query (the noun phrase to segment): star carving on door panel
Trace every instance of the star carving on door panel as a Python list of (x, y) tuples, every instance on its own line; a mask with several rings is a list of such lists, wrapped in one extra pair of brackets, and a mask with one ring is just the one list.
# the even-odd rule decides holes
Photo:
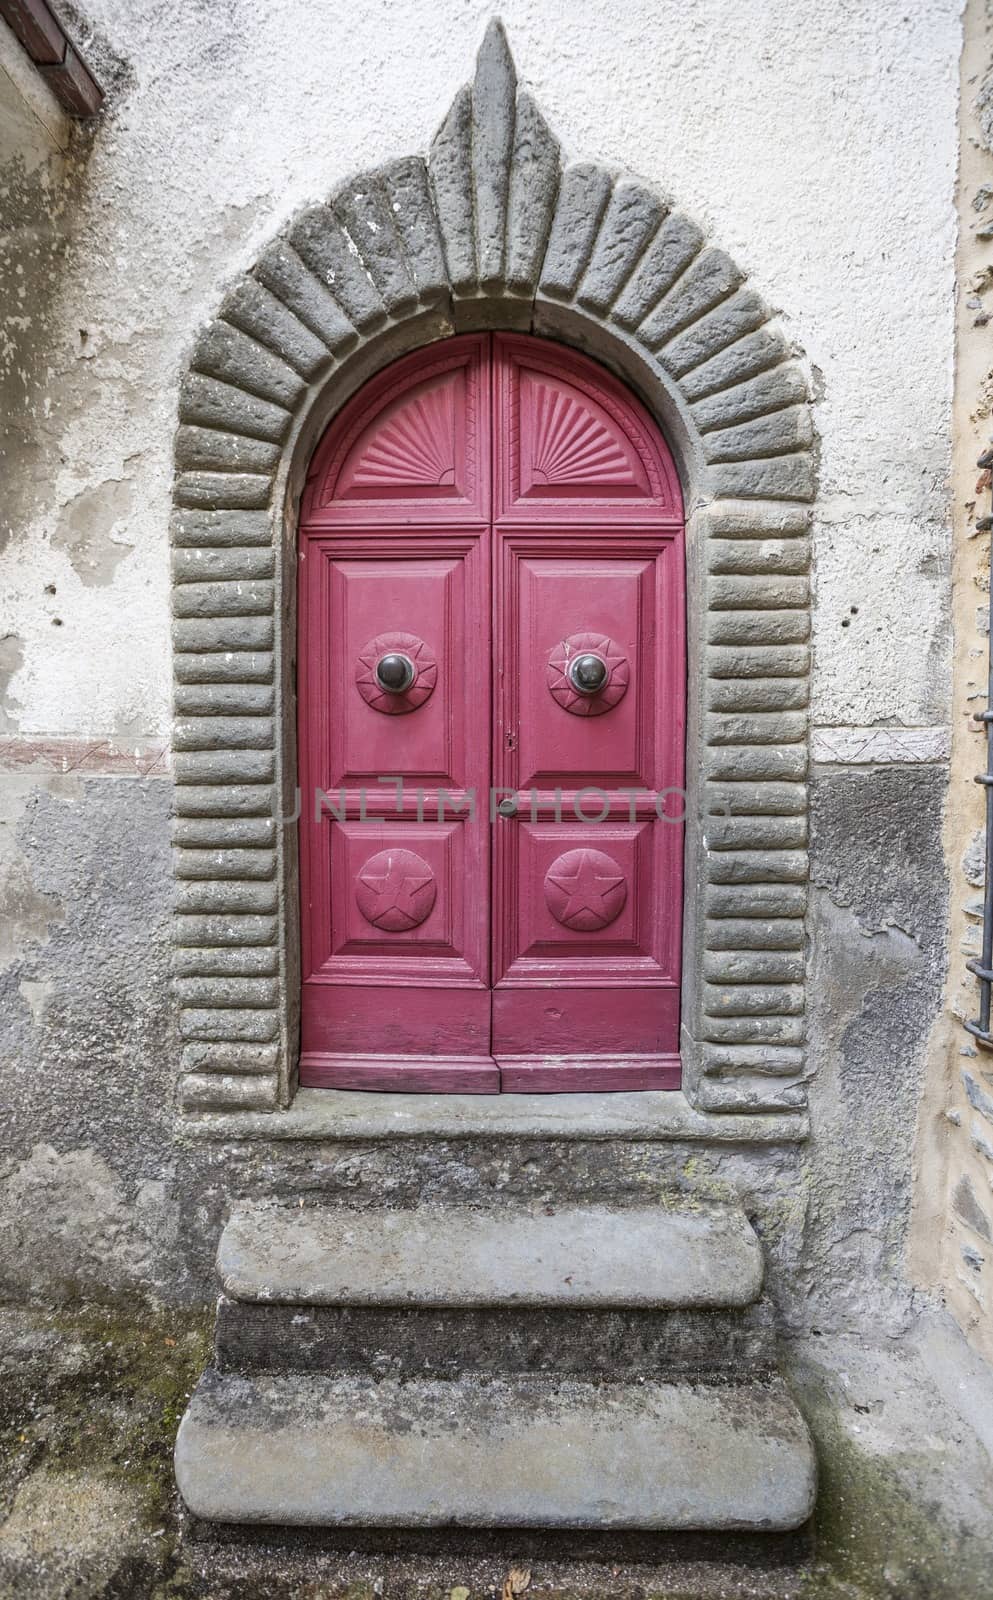
[(627, 880), (617, 862), (604, 852), (590, 849), (577, 849), (563, 854), (554, 861), (545, 876), (545, 899), (551, 914), (563, 925), (576, 931), (596, 931), (612, 923), (622, 910), (627, 898)]
[(375, 926), (388, 932), (406, 932), (423, 923), (433, 909), (437, 893), (437, 883), (430, 865), (412, 851), (398, 849), (379, 852), (366, 862), (356, 880), (356, 901), (364, 917)]
[[(555, 699), (564, 710), (574, 715), (589, 717), (599, 716), (609, 711), (623, 698), (629, 684), (630, 668), (628, 660), (621, 646), (609, 636), (593, 632), (574, 633), (560, 642), (549, 653), (546, 670), (548, 688)], [(608, 668), (607, 682), (597, 694), (587, 695), (578, 691), (569, 679), (569, 666), (576, 657), (588, 652), (599, 655)]]

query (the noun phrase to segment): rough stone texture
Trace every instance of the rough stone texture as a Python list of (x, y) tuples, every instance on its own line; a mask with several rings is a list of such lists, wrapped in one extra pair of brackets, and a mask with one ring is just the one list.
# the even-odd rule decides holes
[(874, 1280), (876, 1318), (900, 1327), (909, 1315), (896, 1270), (905, 1238), (912, 1193), (912, 1154), (920, 1075), (928, 1028), (941, 992), (946, 951), (943, 910), (946, 894), (940, 832), (947, 777), (940, 766), (816, 772), (813, 787), (812, 869), (813, 977), (812, 1062), (819, 1075), (820, 1094), (815, 1115), (811, 1183), (816, 1196), (795, 1288), (821, 1302), (821, 1284), (831, 1280), (835, 1314), (846, 1300), (852, 1308)]
[(784, 1530), (806, 1521), (814, 1499), (814, 1459), (806, 1426), (784, 1390), (775, 1383), (707, 1386), (650, 1382), (594, 1386), (577, 1380), (526, 1378), (370, 1382), (358, 1376), (245, 1377), (208, 1372), (194, 1393), (176, 1440), (176, 1473), (181, 1495), (193, 1514), (214, 1521), (296, 1525), (628, 1528)]
[(731, 1311), (575, 1310), (489, 1305), (480, 1309), (276, 1305), (221, 1297), (216, 1310), (215, 1363), (221, 1370), (247, 1372), (355, 1372), (396, 1377), (427, 1376), (453, 1378), (468, 1372), (488, 1373), (545, 1372), (563, 1375), (598, 1375), (616, 1380), (622, 1373), (692, 1374), (730, 1377), (771, 1372), (777, 1359), (773, 1325), (767, 1304)]
[(0, 1373), (5, 1407), (4, 1500), (0, 1507), (0, 1588), (21, 1597), (169, 1594), (175, 1600), (309, 1600), (317, 1589), (330, 1600), (374, 1600), (375, 1595), (466, 1590), (471, 1600), (498, 1595), (512, 1566), (531, 1569), (531, 1590), (583, 1600), (640, 1600), (643, 1595), (691, 1596), (699, 1600), (798, 1600), (820, 1590), (891, 1600), (987, 1600), (993, 1548), (993, 1482), (984, 1426), (993, 1413), (988, 1374), (947, 1319), (918, 1339), (871, 1343), (820, 1336), (789, 1351), (790, 1376), (814, 1433), (819, 1459), (815, 1563), (802, 1535), (670, 1535), (553, 1535), (546, 1530), (475, 1536), (455, 1529), (415, 1536), (344, 1529), (331, 1550), (326, 1530), (317, 1538), (189, 1527), (181, 1548), (169, 1449), (170, 1408), (182, 1402), (204, 1354), (204, 1320), (144, 1314), (137, 1325), (117, 1313), (17, 1311), (3, 1310)]
[(452, 1207), (420, 1207), (415, 1211), (350, 1212), (339, 1209), (300, 1211), (256, 1206), (235, 1210), (222, 1233), (218, 1251), (218, 1272), (223, 1292), (235, 1300), (325, 1305), (468, 1306), (494, 1305), (599, 1307), (652, 1306), (660, 1308), (745, 1306), (758, 1298), (762, 1277), (761, 1249), (752, 1228), (740, 1210), (696, 1204), (688, 1208), (542, 1208), (489, 1214)]

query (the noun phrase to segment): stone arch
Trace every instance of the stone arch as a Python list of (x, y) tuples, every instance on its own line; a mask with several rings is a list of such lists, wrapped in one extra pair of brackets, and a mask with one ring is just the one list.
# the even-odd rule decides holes
[(293, 807), (292, 584), (283, 584), (283, 555), (310, 453), (331, 417), (367, 377), (401, 353), (453, 333), (486, 327), (528, 331), (585, 349), (627, 380), (657, 417), (679, 462), (687, 508), (690, 682), (683, 1039), (685, 1093), (702, 1112), (803, 1109), (810, 509), (816, 480), (807, 379), (765, 304), (730, 258), (646, 184), (587, 162), (566, 162), (532, 95), (520, 87), (502, 25), (491, 22), (479, 53), (474, 82), (459, 92), (425, 159), (408, 156), (362, 174), (295, 218), (224, 297), (217, 317), (199, 335), (181, 385), (172, 528), (175, 706), (175, 962), (185, 1110), (274, 1110), (293, 1093), (297, 1001), (294, 831), (278, 823)]

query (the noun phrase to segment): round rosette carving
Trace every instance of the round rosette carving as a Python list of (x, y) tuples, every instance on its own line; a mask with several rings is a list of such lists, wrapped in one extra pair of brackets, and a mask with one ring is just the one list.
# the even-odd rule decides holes
[[(416, 635), (397, 631), (381, 634), (370, 640), (360, 653), (355, 672), (355, 682), (361, 696), (372, 709), (387, 715), (404, 715), (416, 710), (428, 700), (436, 686), (438, 671), (436, 659), (430, 647)], [(407, 688), (398, 693), (383, 687), (377, 678), (377, 666), (383, 656), (398, 655), (408, 657), (414, 668), (413, 680)]]
[[(556, 645), (549, 654), (546, 672), (549, 691), (563, 709), (573, 715), (590, 717), (602, 715), (611, 710), (623, 697), (628, 687), (630, 672), (628, 660), (620, 646), (608, 636), (592, 632), (574, 633)], [(578, 656), (598, 656), (608, 670), (604, 686), (593, 694), (583, 693), (570, 678), (570, 666)]]
[(379, 852), (368, 859), (356, 879), (355, 896), (359, 909), (369, 923), (387, 932), (406, 932), (423, 923), (433, 909), (437, 894), (437, 882), (431, 866), (415, 852), (403, 849), (392, 849)]
[(557, 858), (547, 870), (544, 882), (545, 901), (551, 914), (560, 924), (575, 931), (590, 932), (602, 929), (614, 921), (624, 907), (627, 897), (627, 879), (619, 865), (611, 856), (600, 850), (581, 848), (566, 852)]

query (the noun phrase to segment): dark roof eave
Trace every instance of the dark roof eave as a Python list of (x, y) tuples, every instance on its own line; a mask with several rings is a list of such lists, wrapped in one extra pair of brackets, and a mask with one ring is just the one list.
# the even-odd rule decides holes
[(0, 13), (58, 99), (70, 115), (79, 118), (93, 117), (101, 108), (104, 97), (102, 90), (68, 37), (62, 25), (45, 0), (0, 0)]

